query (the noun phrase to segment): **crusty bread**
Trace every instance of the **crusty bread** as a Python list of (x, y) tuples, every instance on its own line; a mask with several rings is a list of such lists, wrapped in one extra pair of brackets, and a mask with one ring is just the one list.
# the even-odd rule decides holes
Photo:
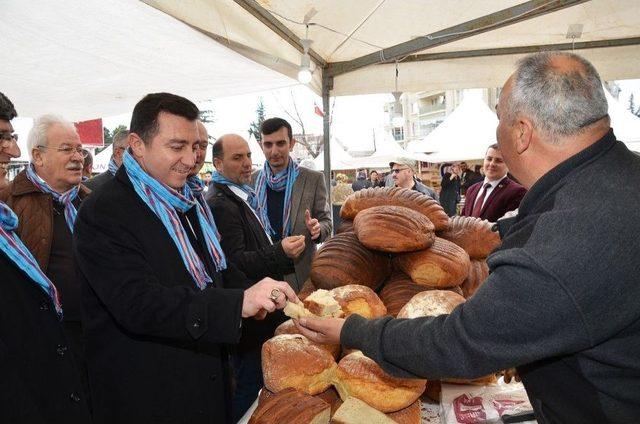
[[(335, 388), (331, 387), (319, 394), (313, 396), (322, 400), (331, 406), (331, 414), (332, 416), (342, 403), (342, 401), (339, 396)], [(270, 391), (264, 386), (259, 392), (258, 399), (258, 404), (263, 404), (266, 400), (275, 395), (274, 393)], [(289, 391), (294, 389), (285, 389), (285, 391)]]
[(434, 227), (431, 221), (422, 214), (414, 210), (400, 206), (374, 206), (358, 213), (354, 220), (354, 231), (360, 242), (366, 247), (370, 249), (393, 253), (408, 252), (425, 249), (432, 245), (435, 238)]
[(337, 229), (336, 234), (341, 234), (347, 232), (352, 232), (354, 231), (354, 227), (353, 220), (349, 219), (342, 219), (340, 227)]
[(453, 243), (438, 237), (436, 237), (434, 244), (428, 249), (421, 251), (399, 254), (394, 260), (399, 269), (410, 276), (415, 283), (425, 285), (431, 287), (442, 288), (451, 287), (460, 285), (469, 274), (470, 260), (468, 254), (461, 248)]
[(388, 417), (392, 419), (399, 424), (420, 424), (422, 421), (422, 415), (420, 399), (416, 401), (408, 407), (398, 411), (386, 414)]
[(333, 288), (350, 284), (359, 284), (375, 289), (384, 281), (390, 272), (390, 262), (387, 255), (367, 249), (359, 241), (354, 233), (350, 232), (334, 236), (328, 240), (316, 254), (311, 266), (310, 276), (315, 287), (329, 290)]
[(301, 288), (300, 292), (297, 293), (298, 298), (303, 301), (306, 297), (317, 289), (310, 278), (308, 278), (304, 283), (302, 287)]
[[(274, 335), (289, 334), (301, 334), (291, 319), (280, 324), (275, 330)], [(321, 344), (310, 341), (311, 343), (316, 345), (322, 349), (326, 350), (336, 359), (340, 356), (341, 348), (339, 344), (334, 345), (328, 344)]]
[(461, 286), (463, 292), (463, 296), (467, 299), (473, 295), (477, 291), (487, 278), (489, 274), (489, 270), (486, 261), (483, 259), (472, 259), (470, 265), (468, 276), (464, 281)]
[(350, 396), (345, 400), (332, 417), (331, 422), (334, 424), (398, 424), (393, 420), (383, 413), (368, 405), (368, 404), (357, 398)]
[(464, 249), (469, 255), (471, 259), (484, 259), (496, 248), (502, 243), (498, 232), (492, 231), (494, 224), (488, 221), (476, 217), (460, 216), (450, 218), (449, 225), (449, 229), (438, 233), (438, 236), (454, 243)]
[(332, 295), (332, 292), (322, 289), (318, 289), (310, 294), (304, 301), (305, 308), (311, 313), (320, 317), (341, 317), (344, 315), (340, 305)]
[(440, 402), (441, 396), (441, 380), (428, 380), (424, 394), (431, 400), (436, 402)]
[(287, 301), (285, 307), (283, 311), (286, 316), (293, 319), (299, 319), (303, 317), (309, 316), (313, 317), (316, 316), (307, 309), (305, 307), (303, 303), (298, 303)]
[(449, 222), (449, 218), (439, 203), (428, 196), (417, 191), (403, 188), (393, 187), (387, 187), (383, 188), (378, 187), (360, 190), (349, 196), (345, 201), (341, 209), (341, 217), (344, 219), (354, 219), (358, 213), (371, 207), (385, 205), (406, 207), (421, 213), (428, 218), (434, 225), (436, 231), (444, 230), (448, 228)]
[(258, 406), (252, 415), (249, 420), (249, 424), (279, 424), (283, 423), (298, 424), (328, 424), (330, 420), (330, 416), (331, 410), (330, 405), (321, 399), (292, 389), (285, 389), (283, 391), (263, 397), (263, 401), (259, 402)]
[(497, 384), (497, 379), (495, 374), (491, 374), (473, 379), (446, 378), (442, 379), (442, 382), (449, 383), (457, 384), (474, 385), (490, 385)]
[(337, 371), (334, 378), (334, 385), (344, 402), (349, 396), (357, 397), (376, 409), (383, 412), (393, 412), (407, 407), (417, 400), (424, 390), (426, 381), (421, 379), (405, 379), (392, 377), (383, 371), (376, 363), (359, 352), (354, 352), (342, 358), (338, 365)]
[[(409, 276), (401, 272), (395, 272), (388, 279), (380, 293), (380, 298), (387, 309), (387, 314), (396, 317), (399, 312), (409, 301), (413, 296), (420, 292), (430, 290), (434, 290), (434, 288), (429, 287), (414, 283)], [(455, 286), (444, 289), (462, 295), (461, 287)]]
[(332, 297), (338, 302), (345, 317), (355, 313), (366, 318), (371, 318), (382, 317), (388, 313), (385, 306), (373, 290), (368, 287), (360, 285), (345, 285), (347, 286), (338, 287), (331, 290)]
[(275, 336), (264, 343), (262, 347), (262, 365), (265, 387), (274, 393), (287, 388), (293, 388), (312, 395), (320, 393), (330, 386), (336, 370), (336, 364), (332, 355), (326, 350), (319, 347), (301, 335), (289, 334)]
[(413, 318), (429, 316), (436, 316), (445, 314), (449, 314), (460, 304), (465, 302), (465, 298), (458, 294), (448, 290), (429, 290), (417, 294), (401, 309), (396, 318)]

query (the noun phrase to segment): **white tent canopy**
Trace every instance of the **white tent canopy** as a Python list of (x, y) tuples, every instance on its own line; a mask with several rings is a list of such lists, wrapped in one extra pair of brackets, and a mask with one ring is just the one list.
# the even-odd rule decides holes
[(618, 140), (623, 141), (631, 150), (640, 151), (640, 118), (634, 115), (608, 92), (605, 87), (605, 94), (609, 105), (608, 112), (611, 119), (611, 125)]
[[(331, 150), (331, 170), (341, 170), (354, 169), (353, 163), (353, 159), (349, 153), (344, 150), (338, 143), (334, 137), (331, 140), (330, 152)], [(324, 156), (320, 155), (313, 160), (315, 170), (324, 170), (324, 162), (323, 157)]]
[(106, 172), (113, 152), (113, 145), (111, 144), (95, 156), (93, 162), (92, 171), (94, 174)]

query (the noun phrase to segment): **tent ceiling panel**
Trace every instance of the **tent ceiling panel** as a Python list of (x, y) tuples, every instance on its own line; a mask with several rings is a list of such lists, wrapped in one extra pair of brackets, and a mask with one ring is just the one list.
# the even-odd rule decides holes
[(97, 0), (71, 0), (63, 2), (8, 0), (2, 3), (2, 18), (13, 24), (0, 27), (0, 54), (11, 61), (11, 66), (0, 67), (0, 77), (3, 92), (11, 98), (22, 116), (33, 116), (54, 112), (63, 114), (68, 119), (79, 120), (122, 113), (133, 106), (143, 95), (150, 92), (167, 91), (183, 95), (195, 101), (292, 85), (295, 81), (247, 59), (163, 13), (140, 2), (128, 0), (115, 0), (108, 2)]

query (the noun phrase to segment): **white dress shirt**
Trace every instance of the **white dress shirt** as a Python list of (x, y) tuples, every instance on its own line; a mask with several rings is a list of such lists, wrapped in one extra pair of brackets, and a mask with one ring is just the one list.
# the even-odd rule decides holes
[[(493, 181), (489, 180), (485, 177), (485, 178), (482, 184), (482, 187), (478, 193), (475, 200), (476, 202), (483, 197), (483, 201), (481, 208), (485, 205), (487, 200), (493, 191), (499, 184), (502, 181), (506, 178), (506, 175), (501, 178)], [(491, 186), (486, 188), (486, 195), (484, 195), (484, 188), (488, 182)], [(475, 208), (475, 202), (474, 205)]]

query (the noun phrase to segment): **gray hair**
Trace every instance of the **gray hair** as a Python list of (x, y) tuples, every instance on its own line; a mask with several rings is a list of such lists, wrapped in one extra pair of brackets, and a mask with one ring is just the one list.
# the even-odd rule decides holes
[[(608, 115), (608, 106), (600, 76), (592, 64), (579, 55), (565, 52), (542, 52), (527, 56), (520, 60), (514, 76), (511, 94), (506, 103), (506, 108), (502, 109), (511, 120), (520, 113), (531, 119), (536, 128), (549, 137), (549, 142), (558, 143), (562, 138), (580, 133), (585, 128)], [(554, 61), (558, 58), (569, 58), (580, 66), (567, 70), (559, 69)]]
[(57, 115), (50, 114), (41, 116), (35, 119), (33, 126), (30, 131), (27, 138), (27, 146), (30, 159), (33, 159), (32, 154), (33, 150), (39, 146), (47, 146), (47, 133), (50, 128), (55, 125), (60, 125), (76, 132), (75, 126), (72, 123)]
[(127, 146), (128, 136), (131, 132), (127, 130), (117, 131), (113, 136), (113, 149), (118, 148), (125, 147)]

